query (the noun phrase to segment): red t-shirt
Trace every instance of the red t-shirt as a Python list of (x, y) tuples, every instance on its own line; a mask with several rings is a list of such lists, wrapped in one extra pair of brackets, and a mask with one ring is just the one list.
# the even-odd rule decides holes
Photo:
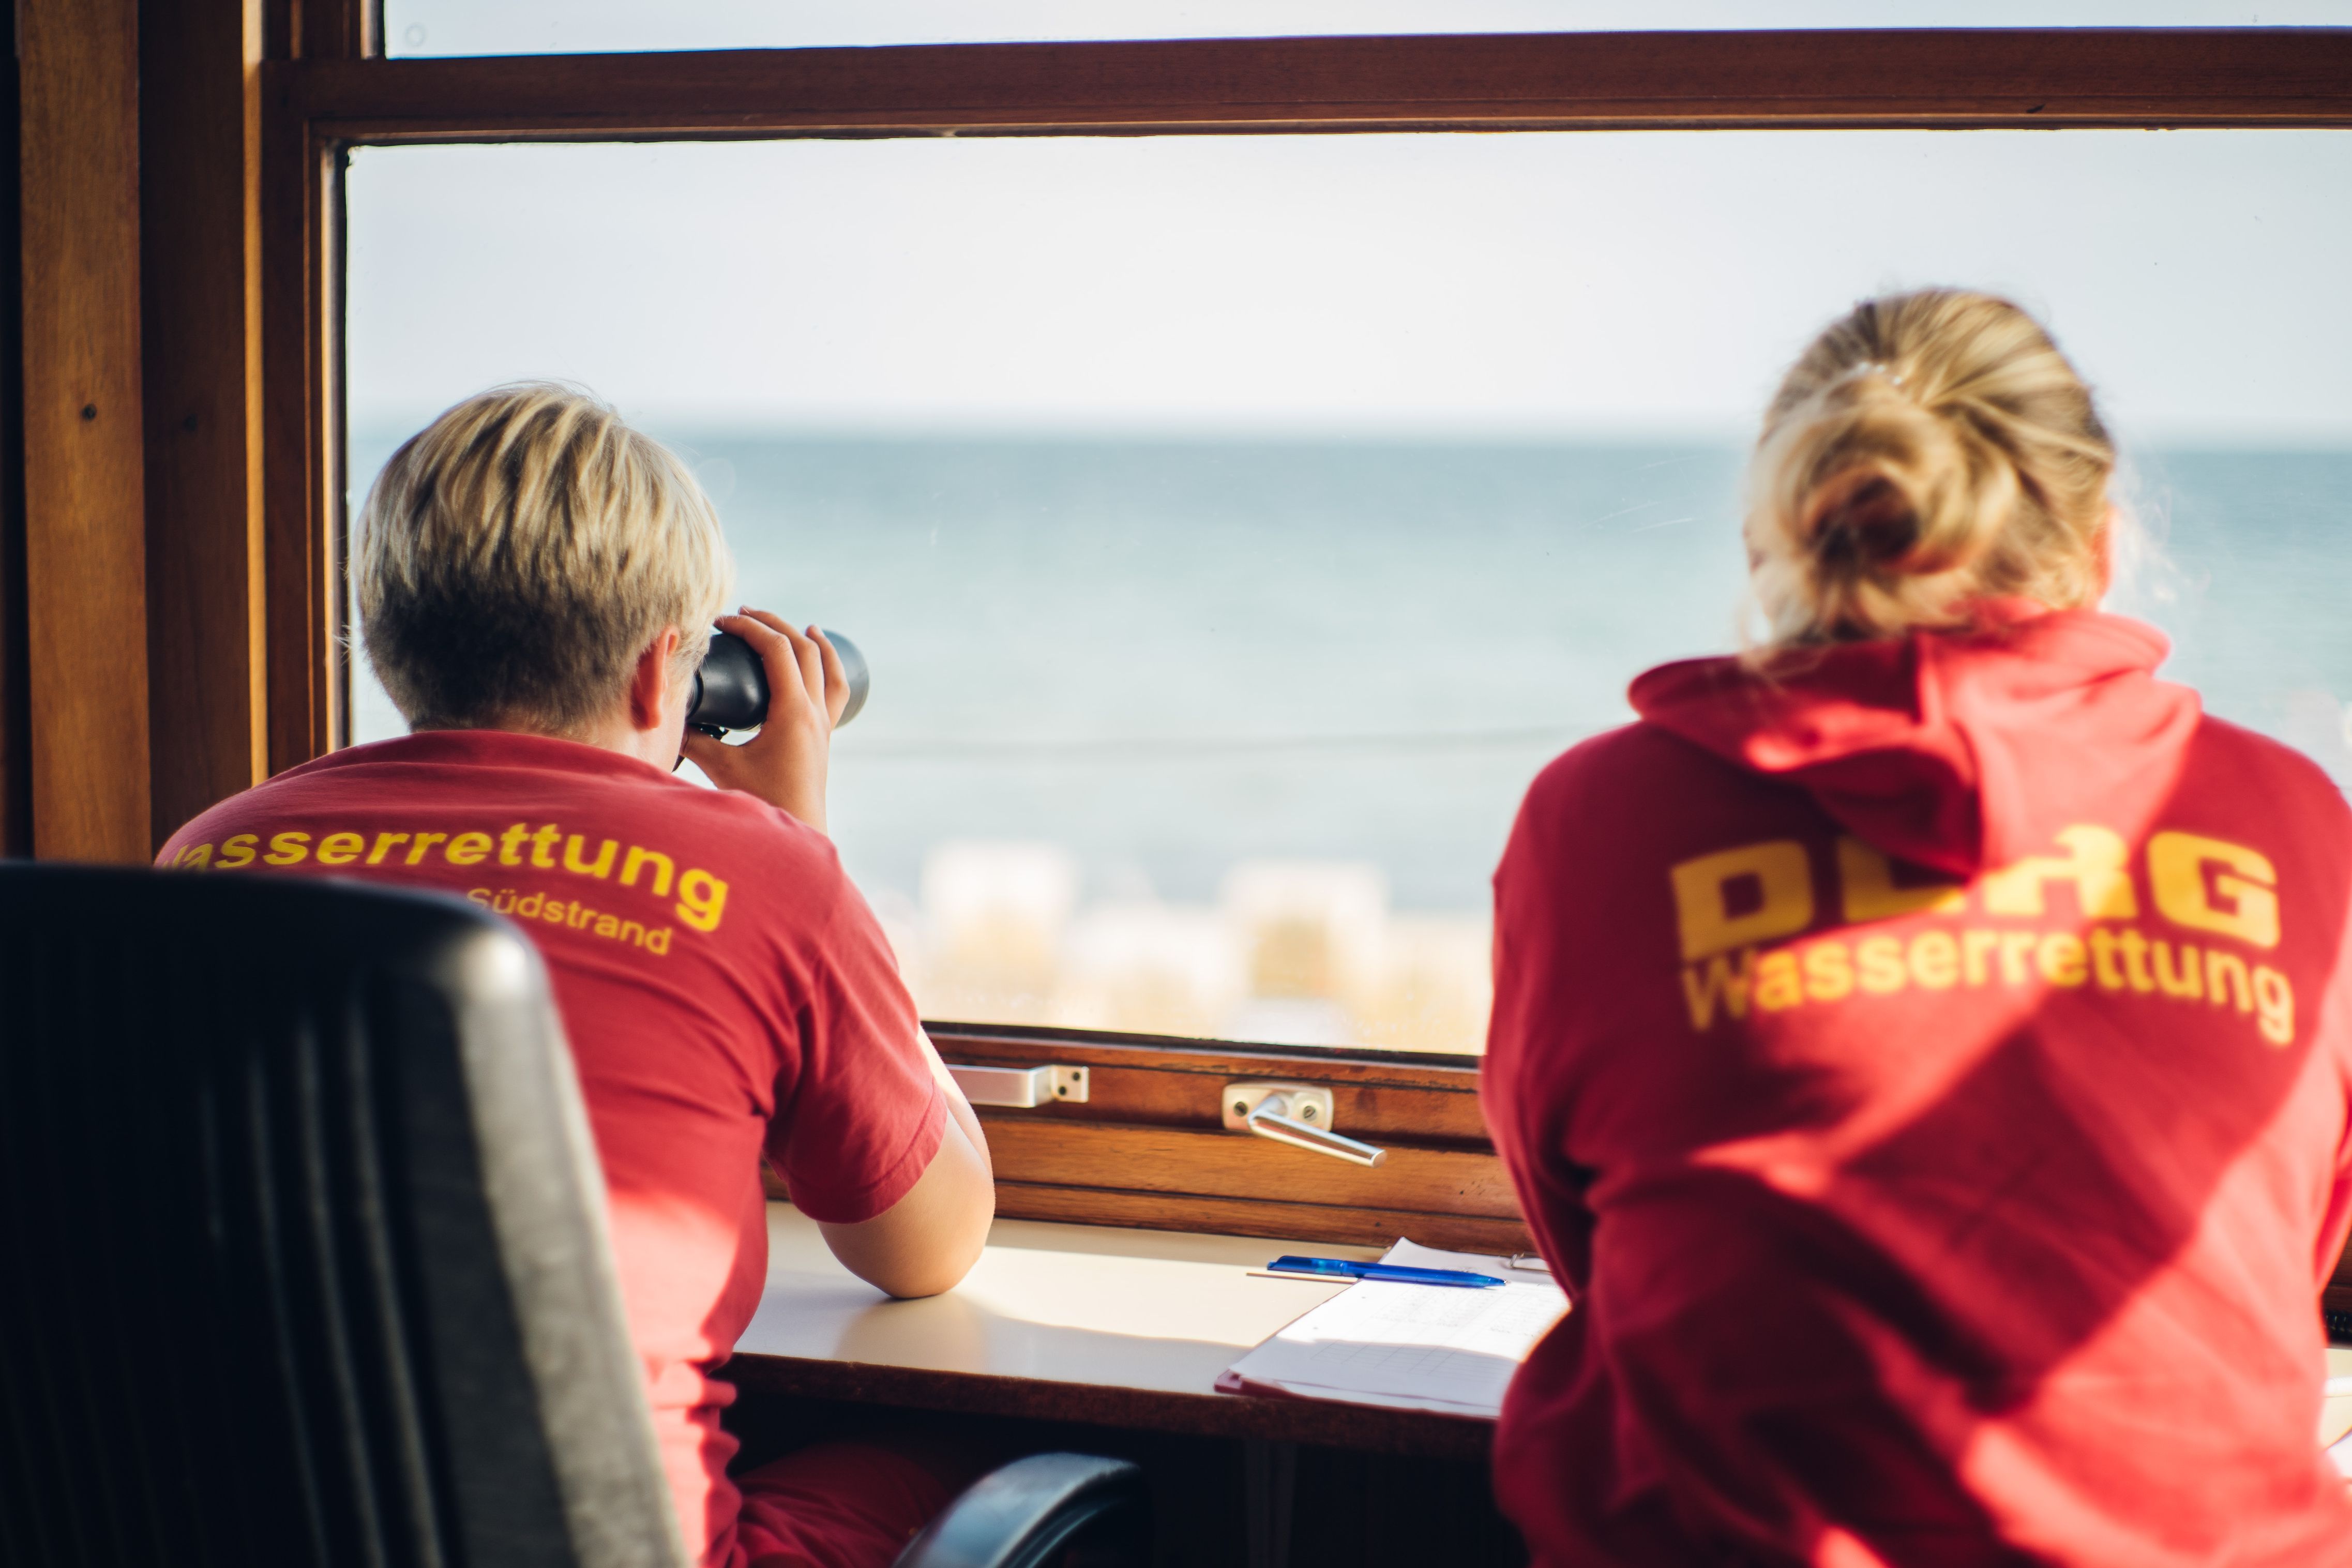
[(1633, 689), (1643, 721), (1574, 748), (1534, 784), (1497, 874), (1497, 996), (1483, 1089), (1488, 1121), (1541, 1246), (1577, 1302), (1514, 1381), (1497, 1438), (1497, 1492), (1542, 1564), (2052, 1563), (2228, 1565), (2352, 1563), (2352, 1504), (2315, 1441), (2326, 1358), (2315, 1295), (2347, 1232), (2352, 815), (2326, 776), (2292, 751), (2201, 714), (2194, 692), (2154, 679), (2162, 637), (2120, 618), (2003, 605), (1987, 631), (1842, 646), (1769, 682), (1724, 659), (1665, 667)]
[(341, 876), (448, 890), (515, 921), (538, 946), (550, 971), (607, 1183), (620, 1282), (683, 1529), (718, 1563), (741, 1559), (734, 1542), (739, 1498), (723, 1471), (737, 1445), (718, 1423), (734, 1391), (713, 1376), (757, 1308), (765, 1279), (767, 1242), (759, 1164), (763, 1150), (785, 1178), (799, 1207), (824, 1222), (856, 1223), (881, 1214), (913, 1186), (940, 1145), (946, 1110), (889, 947), (825, 837), (746, 795), (696, 788), (628, 757), (566, 741), (498, 731), (438, 731), (345, 750), (289, 772), (207, 812), (175, 834), (157, 860), (166, 867)]

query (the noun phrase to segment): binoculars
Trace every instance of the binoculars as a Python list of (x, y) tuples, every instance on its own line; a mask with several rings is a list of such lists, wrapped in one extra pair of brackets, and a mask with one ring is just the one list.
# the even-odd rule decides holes
[[(764, 722), (771, 697), (764, 668), (759, 654), (742, 638), (719, 630), (713, 634), (706, 658), (697, 674), (687, 721), (689, 727), (713, 738), (723, 738), (730, 730), (756, 728)], [(870, 672), (864, 655), (849, 638), (828, 629), (824, 634), (841, 659), (850, 695), (835, 728), (847, 723), (863, 709), (870, 688)]]

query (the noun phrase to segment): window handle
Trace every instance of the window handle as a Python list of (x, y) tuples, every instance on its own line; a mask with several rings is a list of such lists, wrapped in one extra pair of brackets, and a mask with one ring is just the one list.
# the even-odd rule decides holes
[(1332, 1095), (1328, 1089), (1309, 1085), (1240, 1081), (1224, 1086), (1223, 1114), (1224, 1126), (1375, 1169), (1384, 1163), (1387, 1151), (1337, 1133), (1330, 1126), (1333, 1115)]
[(1050, 1065), (1029, 1068), (943, 1064), (971, 1105), (1028, 1109), (1053, 1102), (1086, 1103), (1089, 1097), (1087, 1068)]

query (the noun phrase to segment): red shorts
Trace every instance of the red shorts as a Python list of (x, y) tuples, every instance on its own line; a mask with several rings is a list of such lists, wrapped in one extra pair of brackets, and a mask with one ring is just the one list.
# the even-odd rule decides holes
[(888, 1568), (911, 1538), (944, 1509), (970, 1478), (946, 1475), (947, 1466), (934, 1466), (880, 1444), (853, 1441), (815, 1444), (734, 1479), (742, 1499), (731, 1548), (712, 1552), (711, 1563), (728, 1568)]

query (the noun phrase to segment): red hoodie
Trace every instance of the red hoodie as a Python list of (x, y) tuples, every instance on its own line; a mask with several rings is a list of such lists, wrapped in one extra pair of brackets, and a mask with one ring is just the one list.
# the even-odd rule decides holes
[(2152, 679), (2165, 639), (2116, 616), (1990, 605), (1986, 630), (1835, 647), (1768, 682), (1728, 659), (1664, 666), (1633, 687), (1642, 721), (1577, 746), (1537, 779), (1497, 874), (1497, 994), (1484, 1085), (1486, 1116), (1541, 1247), (1578, 1302), (1517, 1375), (1497, 1439), (1497, 1491), (1541, 1564), (2352, 1564), (2352, 1504), (2315, 1441), (2325, 1361), (2315, 1295), (2350, 1226), (2352, 813), (2321, 771), (2286, 748), (2202, 715), (2193, 691)]

